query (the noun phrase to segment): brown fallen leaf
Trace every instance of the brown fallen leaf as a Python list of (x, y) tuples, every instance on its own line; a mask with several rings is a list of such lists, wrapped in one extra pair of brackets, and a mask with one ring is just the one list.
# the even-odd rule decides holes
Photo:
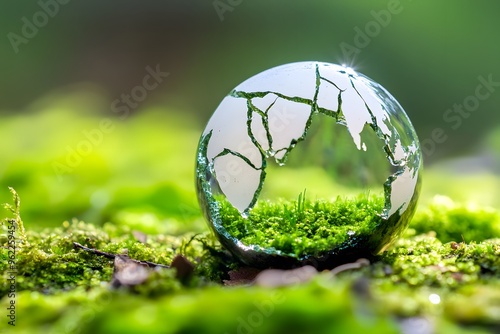
[(176, 278), (179, 279), (186, 279), (190, 277), (194, 271), (195, 267), (193, 263), (186, 258), (185, 256), (181, 255), (176, 255), (172, 261), (171, 266), (169, 267), (176, 268)]
[(364, 258), (361, 258), (356, 261), (352, 263), (348, 263), (338, 266), (334, 268), (330, 271), (332, 276), (334, 276), (341, 272), (349, 270), (362, 268), (362, 267), (370, 265), (370, 261), (369, 260)]
[(258, 274), (254, 281), (256, 285), (268, 287), (276, 287), (292, 285), (306, 282), (310, 280), (319, 273), (313, 266), (308, 265), (299, 268), (288, 270), (269, 269), (265, 270)]
[(251, 267), (242, 267), (237, 270), (232, 270), (228, 272), (230, 280), (223, 280), (224, 285), (228, 286), (247, 285), (251, 284), (255, 278), (262, 270), (257, 268)]
[(116, 255), (114, 259), (114, 268), (113, 277), (111, 282), (111, 286), (115, 288), (122, 286), (134, 286), (139, 285), (145, 282), (149, 276), (151, 269), (143, 264), (137, 263), (137, 261), (131, 260), (128, 256), (122, 255)]

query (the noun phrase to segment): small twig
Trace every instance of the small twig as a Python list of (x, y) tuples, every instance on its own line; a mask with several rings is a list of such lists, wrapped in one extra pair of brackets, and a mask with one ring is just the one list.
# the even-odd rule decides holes
[[(113, 259), (118, 256), (122, 257), (126, 256), (124, 255), (116, 254), (105, 252), (95, 249), (86, 247), (76, 242), (73, 242), (73, 245), (77, 248), (84, 250), (99, 256), (103, 256), (107, 258)], [(140, 265), (146, 266), (151, 268), (160, 267), (165, 268), (169, 268), (169, 266), (152, 262), (148, 261), (141, 261), (133, 259), (128, 259), (131, 261)]]
[(97, 255), (106, 257), (112, 259), (116, 258), (116, 254), (109, 253), (86, 247), (76, 242), (73, 242), (73, 245), (77, 248), (79, 248), (89, 252), (93, 253)]

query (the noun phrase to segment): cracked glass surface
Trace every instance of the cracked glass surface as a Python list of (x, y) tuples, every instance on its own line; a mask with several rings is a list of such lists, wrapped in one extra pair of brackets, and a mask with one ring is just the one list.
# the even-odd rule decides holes
[[(385, 200), (384, 210), (379, 215), (388, 220), (394, 216), (403, 217), (405, 212), (418, 197), (419, 171), (421, 164), (421, 154), (418, 140), (412, 125), (400, 104), (379, 84), (349, 68), (333, 64), (318, 62), (298, 62), (275, 67), (254, 76), (234, 88), (222, 101), (210, 119), (201, 137), (197, 158), (197, 183), (200, 202), (210, 223), (215, 226), (216, 233), (221, 233), (221, 227), (217, 225), (218, 201), (223, 197), (245, 217), (249, 215), (259, 199), (275, 200), (272, 190), (266, 190), (267, 182), (272, 189), (272, 178), (289, 168), (290, 176), (289, 183), (300, 183), (302, 173), (292, 174), (300, 167), (322, 176), (344, 186), (333, 188), (328, 199), (334, 200), (342, 189), (353, 188), (347, 194), (363, 191), (380, 191)], [(308, 184), (300, 184), (316, 197), (325, 197), (325, 194), (315, 194)], [(356, 186), (349, 187), (349, 181)], [(273, 188), (280, 189), (279, 183)]]

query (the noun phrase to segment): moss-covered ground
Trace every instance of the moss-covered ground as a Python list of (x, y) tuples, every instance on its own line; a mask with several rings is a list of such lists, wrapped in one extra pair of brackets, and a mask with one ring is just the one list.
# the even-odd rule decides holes
[[(223, 286), (231, 278), (227, 273), (241, 271), (241, 265), (219, 247), (210, 234), (148, 235), (140, 241), (132, 229), (109, 223), (99, 227), (80, 221), (65, 222), (59, 227), (37, 232), (27, 231), (25, 240), (18, 238), (16, 258), (16, 304), (17, 310), (16, 331), (28, 333), (47, 332), (81, 332), (130, 333), (147, 332), (170, 333), (279, 332), (285, 330), (298, 333), (309, 332), (329, 333), (346, 330), (357, 333), (368, 329), (376, 333), (399, 332), (417, 324), (445, 332), (487, 332), (497, 329), (500, 322), (500, 239), (492, 238), (498, 235), (499, 214), (490, 210), (471, 209), (453, 204), (453, 208), (443, 206), (438, 200), (432, 207), (421, 211), (416, 217), (414, 225), (399, 242), (367, 267), (345, 271), (332, 277), (327, 271), (319, 273), (310, 281), (290, 286), (270, 288), (255, 285)], [(186, 256), (195, 266), (193, 276), (178, 279), (174, 268), (151, 270), (147, 280), (135, 286), (111, 287), (114, 265), (112, 260), (75, 248), (74, 242), (103, 251), (118, 254), (127, 253), (130, 258), (169, 265), (177, 253)], [(437, 236), (448, 231), (446, 224), (438, 225), (429, 217), (437, 214), (444, 220), (465, 220), (477, 241), (468, 242), (454, 238), (441, 241)], [(9, 285), (8, 247), (1, 247), (1, 278), (2, 310), (8, 303)], [(8, 244), (7, 221), (1, 243)], [(478, 231), (485, 227), (485, 218), (490, 222), (480, 235)], [(1, 328), (9, 328), (4, 320)]]
[[(500, 180), (494, 174), (455, 177), (451, 174), (429, 169), (424, 178), (421, 204), (406, 234), (392, 247), (365, 266), (354, 265), (332, 272), (321, 272), (306, 278), (289, 271), (287, 285), (270, 287), (254, 281), (257, 270), (243, 266), (221, 247), (209, 231), (196, 204), (194, 186), (194, 154), (199, 134), (197, 123), (175, 118), (166, 118), (153, 110), (123, 122), (116, 120), (114, 133), (104, 135), (101, 143), (66, 170), (54, 170), (53, 162), (67, 163), (68, 153), (64, 146), (75, 148), (84, 139), (80, 129), (92, 130), (101, 118), (73, 116), (60, 105), (50, 111), (26, 117), (16, 116), (1, 119), (0, 132), (6, 138), (16, 138), (25, 133), (21, 140), (0, 141), (1, 166), (0, 203), (9, 203), (9, 210), (3, 210), (0, 238), (0, 332), (27, 333), (265, 333), (495, 333), (500, 331), (500, 217), (498, 197), (494, 196)], [(161, 264), (172, 268), (144, 266), (133, 263), (120, 268), (118, 260), (129, 259)], [(191, 271), (171, 263), (182, 254), (195, 268)], [(13, 300), (15, 304), (15, 327), (8, 324), (8, 310)], [(21, 207), (17, 205), (7, 186), (13, 186), (20, 195)], [(9, 252), (9, 238), (16, 236), (15, 254)], [(78, 247), (75, 243), (108, 254), (103, 256)], [(480, 205), (468, 204), (469, 199), (481, 198)], [(449, 196), (434, 196), (438, 192)]]

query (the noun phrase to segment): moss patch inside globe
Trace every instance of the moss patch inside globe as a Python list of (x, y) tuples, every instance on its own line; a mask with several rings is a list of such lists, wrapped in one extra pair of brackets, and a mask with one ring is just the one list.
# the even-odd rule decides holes
[(317, 256), (356, 239), (368, 239), (383, 219), (380, 214), (384, 206), (384, 199), (380, 196), (365, 194), (352, 198), (338, 198), (334, 201), (318, 200), (308, 200), (304, 191), (293, 201), (281, 200), (276, 202), (266, 201), (258, 202), (248, 218), (243, 217), (238, 210), (225, 201), (221, 202), (220, 214), (221, 224), (229, 234), (247, 246), (256, 246), (282, 254), (299, 258), (310, 256)]

